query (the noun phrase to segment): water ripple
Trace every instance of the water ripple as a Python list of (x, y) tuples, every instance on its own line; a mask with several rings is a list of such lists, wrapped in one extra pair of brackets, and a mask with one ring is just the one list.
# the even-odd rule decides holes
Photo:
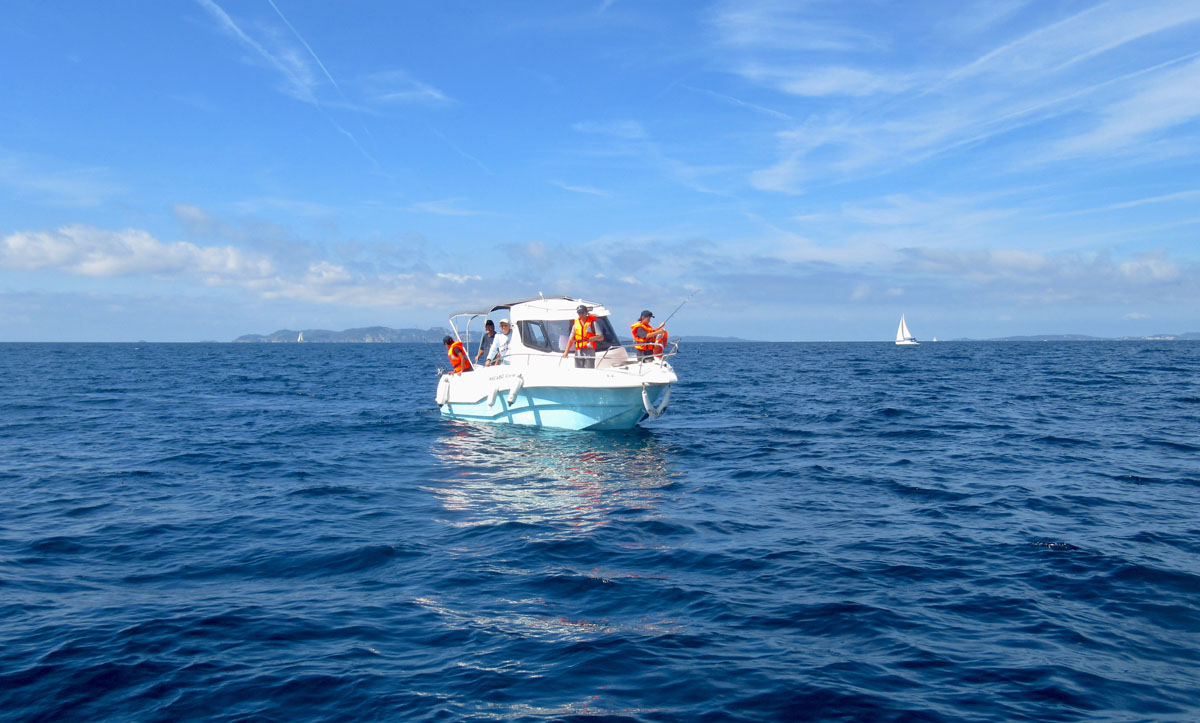
[(0, 720), (793, 720), (975, 721), (1192, 720), (1199, 718), (1200, 508), (1196, 465), (1200, 359), (1194, 343), (929, 344), (910, 350), (882, 344), (690, 345), (678, 359), (681, 382), (668, 415), (636, 431), (590, 435), (441, 422), (431, 399), (440, 350), (426, 345), (0, 345), (0, 638)]

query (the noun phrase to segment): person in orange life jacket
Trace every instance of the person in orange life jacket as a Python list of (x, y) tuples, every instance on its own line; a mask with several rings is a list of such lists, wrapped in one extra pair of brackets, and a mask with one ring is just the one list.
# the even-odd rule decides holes
[(655, 328), (650, 327), (649, 321), (654, 315), (648, 310), (642, 310), (639, 321), (630, 326), (634, 340), (634, 345), (639, 361), (656, 356), (661, 356), (666, 347), (669, 333), (664, 330), (665, 323)]
[(492, 320), (485, 321), (485, 332), (480, 342), (477, 353), (474, 360), (475, 363), (479, 363), (481, 358), (488, 354), (491, 346), (494, 342), (496, 333), (494, 324)]
[(472, 370), (472, 365), (463, 345), (461, 341), (456, 341), (448, 335), (443, 337), (443, 342), (447, 348), (447, 356), (453, 368), (453, 373), (458, 374)]
[(577, 319), (573, 321), (572, 332), (568, 339), (567, 346), (563, 353), (564, 358), (574, 349), (576, 353), (576, 368), (595, 368), (595, 340), (600, 337), (595, 330), (595, 324), (597, 317), (588, 313), (588, 307), (580, 304), (577, 308)]

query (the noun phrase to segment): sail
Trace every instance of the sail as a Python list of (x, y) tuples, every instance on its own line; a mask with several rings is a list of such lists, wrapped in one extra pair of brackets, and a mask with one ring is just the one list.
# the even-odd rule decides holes
[(899, 342), (904, 341), (912, 337), (907, 327), (904, 315), (902, 315), (899, 324), (896, 336), (896, 341)]

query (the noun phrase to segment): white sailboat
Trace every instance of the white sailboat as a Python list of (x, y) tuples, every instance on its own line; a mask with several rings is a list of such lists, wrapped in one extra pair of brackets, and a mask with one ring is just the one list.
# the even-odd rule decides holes
[(910, 332), (907, 326), (904, 315), (902, 314), (897, 331), (895, 345), (919, 345), (916, 339)]
[(297, 342), (299, 343), (303, 343), (305, 341), (303, 336), (303, 332), (301, 331), (298, 336)]

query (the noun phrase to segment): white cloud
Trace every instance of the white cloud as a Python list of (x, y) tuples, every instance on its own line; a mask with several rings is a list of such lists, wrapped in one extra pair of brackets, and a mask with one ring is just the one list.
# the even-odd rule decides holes
[(13, 269), (54, 269), (77, 275), (106, 277), (144, 273), (174, 275), (197, 275), (212, 278), (254, 278), (273, 274), (273, 265), (265, 258), (248, 254), (232, 246), (199, 246), (185, 242), (164, 243), (156, 239), (147, 232), (133, 229), (115, 232), (79, 225), (73, 225), (50, 231), (13, 233), (0, 241), (0, 266)]
[(1150, 318), (1150, 315), (1142, 312), (1131, 312), (1122, 316), (1122, 319), (1129, 320), (1142, 320)]
[(437, 278), (447, 280), (457, 284), (462, 284), (469, 281), (482, 281), (484, 277), (477, 275), (463, 275), (441, 272), (436, 274)]
[(1172, 281), (1180, 277), (1180, 270), (1178, 264), (1168, 260), (1162, 252), (1154, 252), (1140, 255), (1137, 259), (1122, 263), (1117, 267), (1120, 274), (1131, 281), (1143, 282)]

